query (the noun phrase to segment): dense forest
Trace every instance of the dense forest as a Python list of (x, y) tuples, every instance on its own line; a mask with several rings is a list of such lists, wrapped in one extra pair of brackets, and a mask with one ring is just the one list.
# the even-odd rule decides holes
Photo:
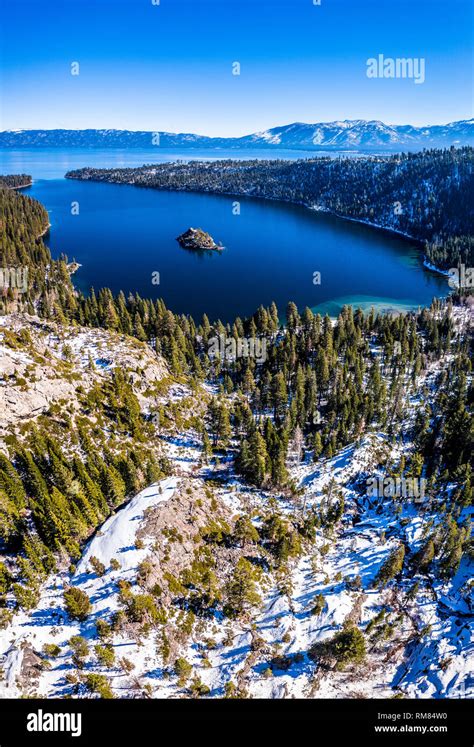
[(18, 189), (22, 187), (28, 186), (32, 184), (32, 178), (30, 175), (22, 174), (17, 175), (10, 175), (0, 176), (0, 187), (5, 187), (11, 189)]
[(449, 269), (461, 263), (471, 267), (474, 261), (472, 230), (474, 219), (474, 148), (466, 147), (457, 149), (453, 147), (446, 150), (427, 150), (417, 153), (399, 154), (388, 157), (318, 158), (295, 161), (285, 160), (226, 160), (210, 162), (195, 161), (157, 164), (137, 168), (107, 169), (85, 168), (67, 173), (68, 178), (131, 184), (168, 190), (198, 191), (296, 202), (307, 206), (403, 233), (420, 242), (429, 262), (443, 269)]
[[(65, 256), (54, 262), (41, 237), (48, 225), (48, 214), (37, 201), (0, 186), (2, 264), (28, 266), (30, 282), (26, 294), (6, 289), (0, 302), (4, 322), (0, 328), (0, 396), (5, 407), (26, 403), (26, 414), (4, 418), (0, 424), (0, 628), (2, 681), (11, 679), (11, 660), (33, 661), (49, 697), (251, 697), (265, 681), (273, 698), (290, 696), (270, 685), (288, 671), (295, 682), (306, 672), (309, 697), (317, 697), (322, 682), (353, 698), (366, 679), (400, 698), (410, 685), (422, 693), (427, 672), (426, 642), (432, 635), (425, 607), (436, 599), (436, 647), (428, 653), (437, 669), (434, 680), (463, 669), (467, 622), (454, 605), (465, 605), (469, 593), (468, 564), (474, 553), (471, 535), (473, 420), (472, 336), (468, 316), (470, 298), (454, 295), (416, 313), (386, 315), (344, 307), (336, 320), (289, 303), (285, 311), (272, 304), (229, 324), (172, 313), (165, 303), (103, 289), (85, 296), (73, 288)], [(375, 476), (426, 483), (425, 499), (368, 493), (368, 478)], [(173, 495), (141, 515), (134, 504), (146, 487), (161, 496), (166, 478), (177, 486)], [(130, 507), (131, 541), (126, 532), (111, 556), (99, 552), (111, 542), (111, 522), (120, 521)], [(243, 340), (257, 342), (265, 355), (237, 355)], [(54, 397), (44, 406), (34, 398), (47, 378)], [(33, 696), (38, 679), (23, 677), (19, 693)], [(336, 461), (349, 461), (346, 476), (336, 475)], [(402, 684), (397, 674), (405, 660), (408, 674)], [(267, 624), (268, 604), (279, 628)], [(207, 677), (213, 672), (220, 684), (213, 690)], [(215, 339), (234, 343), (218, 350)], [(148, 378), (147, 365), (157, 370)]]
[[(24, 262), (36, 270), (36, 283), (23, 307), (57, 323), (103, 328), (145, 341), (168, 362), (172, 376), (195, 385), (206, 380), (216, 387), (201, 428), (203, 460), (230, 452), (237, 472), (251, 485), (293, 494), (297, 489), (289, 474), (288, 459), (332, 457), (338, 450), (372, 430), (383, 429), (394, 442), (407, 436), (403, 414), (408, 396), (417, 394), (416, 383), (420, 374), (449, 354), (449, 364), (437, 375), (434, 402), (426, 405), (410, 429), (417, 448), (408, 462), (389, 464), (386, 469), (393, 475), (425, 476), (446, 517), (446, 537), (438, 540), (432, 556), (446, 572), (452, 573), (469, 547), (464, 526), (455, 522), (463, 506), (472, 504), (471, 463), (473, 436), (472, 338), (455, 332), (451, 300), (437, 303), (417, 314), (381, 315), (344, 307), (335, 324), (306, 308), (300, 312), (292, 302), (287, 305), (285, 327), (280, 326), (277, 306), (261, 307), (249, 319), (236, 319), (232, 324), (212, 323), (204, 316), (198, 325), (191, 317), (172, 313), (163, 302), (119, 294), (115, 299), (107, 288), (85, 297), (73, 290), (64, 259), (53, 262), (39, 235), (47, 224), (47, 212), (36, 201), (1, 188), (2, 215), (2, 247), (8, 262)], [(81, 544), (118, 504), (169, 469), (146, 445), (154, 432), (140, 408), (130, 381), (117, 370), (108, 383), (80, 395), (83, 418), (44, 416), (23, 438), (8, 436), (6, 452), (0, 456), (0, 538), (5, 545), (20, 554), (20, 574), (16, 580), (0, 567), (1, 594), (14, 587), (19, 606), (32, 607), (40, 580), (54, 565), (54, 553), (66, 553), (73, 561), (79, 557)], [(224, 358), (210, 354), (209, 340), (218, 334), (237, 340), (246, 337), (268, 341), (268, 355), (260, 362), (251, 357)], [(28, 340), (10, 333), (7, 342), (12, 347), (28, 344)], [(335, 507), (336, 515), (317, 519), (333, 523), (343, 507)], [(10, 310), (13, 300), (3, 300), (3, 311)], [(303, 524), (296, 529), (303, 535), (312, 528)], [(279, 538), (288, 552), (286, 534)], [(104, 429), (114, 433), (105, 439)]]
[[(58, 261), (53, 260), (49, 250), (42, 239), (49, 227), (49, 216), (43, 205), (37, 201), (0, 183), (0, 268), (27, 268), (27, 291), (19, 293), (18, 289), (12, 286), (4, 287), (0, 296), (0, 313), (10, 310), (19, 309), (33, 313), (38, 305), (47, 307), (49, 297), (55, 297), (58, 309), (67, 305), (67, 299), (74, 294), (65, 257), (61, 257)], [(30, 177), (21, 174), (19, 177), (1, 177), (4, 182), (14, 183)]]

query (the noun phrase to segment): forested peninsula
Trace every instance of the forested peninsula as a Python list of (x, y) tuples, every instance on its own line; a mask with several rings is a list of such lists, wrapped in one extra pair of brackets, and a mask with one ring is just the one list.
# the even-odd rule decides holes
[(128, 184), (165, 190), (192, 191), (278, 200), (306, 205), (314, 210), (328, 212), (402, 234), (421, 243), (428, 264), (444, 270), (463, 264), (470, 267), (474, 261), (472, 229), (474, 221), (474, 148), (454, 148), (443, 150), (427, 150), (417, 153), (358, 158), (316, 158), (293, 161), (283, 160), (225, 160), (210, 162), (195, 161), (166, 163), (130, 168), (96, 169), (88, 167), (66, 173), (66, 178)]

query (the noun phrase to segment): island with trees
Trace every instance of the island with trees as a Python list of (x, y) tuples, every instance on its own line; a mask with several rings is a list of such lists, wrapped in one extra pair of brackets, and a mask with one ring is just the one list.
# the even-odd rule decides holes
[(474, 245), (472, 234), (474, 219), (474, 149), (470, 147), (452, 148), (444, 150), (427, 150), (421, 152), (386, 156), (330, 158), (324, 157), (295, 160), (225, 160), (210, 162), (197, 161), (166, 163), (130, 168), (98, 169), (88, 167), (66, 173), (66, 178), (129, 184), (166, 190), (190, 191), (277, 200), (305, 205), (314, 210), (327, 212), (401, 234), (421, 244), (428, 265), (446, 270), (464, 263), (466, 267), (474, 265)]
[(215, 242), (211, 235), (200, 228), (195, 228), (191, 227), (176, 239), (182, 248), (199, 251), (216, 250), (221, 250), (223, 247)]

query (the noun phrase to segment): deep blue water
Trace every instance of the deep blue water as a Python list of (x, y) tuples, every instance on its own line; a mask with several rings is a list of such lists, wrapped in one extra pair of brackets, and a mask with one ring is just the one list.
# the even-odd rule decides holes
[[(282, 313), (288, 300), (335, 315), (345, 302), (366, 308), (373, 305), (379, 308), (411, 308), (430, 303), (434, 295), (445, 295), (449, 289), (445, 279), (423, 269), (419, 250), (408, 241), (358, 224), (313, 212), (302, 207), (242, 198), (240, 215), (233, 215), (233, 197), (166, 192), (129, 186), (76, 181), (60, 178), (68, 168), (90, 165), (109, 166), (117, 162), (118, 156), (105, 151), (67, 154), (58, 151), (26, 156), (24, 152), (8, 153), (1, 163), (1, 173), (25, 172), (33, 174), (34, 185), (24, 192), (42, 201), (50, 213), (51, 229), (45, 239), (55, 257), (63, 252), (83, 265), (74, 277), (75, 284), (83, 291), (108, 285), (114, 292), (138, 291), (142, 297), (162, 298), (173, 311), (193, 314), (197, 320), (205, 311), (210, 318), (230, 319), (252, 313), (259, 305), (275, 301)], [(181, 249), (175, 237), (190, 226), (201, 227), (225, 246), (225, 251), (199, 254)], [(140, 152), (119, 155), (127, 163), (150, 163), (153, 159)], [(313, 284), (314, 272), (321, 272), (321, 285)], [(79, 216), (71, 213), (71, 203), (79, 203)], [(160, 285), (152, 284), (152, 273), (159, 273)]]

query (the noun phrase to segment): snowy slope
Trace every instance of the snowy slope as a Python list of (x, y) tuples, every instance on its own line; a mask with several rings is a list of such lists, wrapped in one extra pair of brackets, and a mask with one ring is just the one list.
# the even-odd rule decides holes
[[(17, 686), (17, 680), (20, 675), (23, 655), (22, 645), (27, 642), (40, 652), (44, 643), (55, 643), (64, 649), (55, 668), (42, 676), (38, 693), (47, 696), (63, 695), (63, 668), (70, 655), (66, 642), (74, 635), (81, 635), (88, 639), (93, 639), (95, 632), (95, 621), (117, 608), (117, 592), (115, 585), (118, 579), (134, 578), (139, 564), (148, 554), (147, 544), (138, 550), (135, 545), (137, 532), (146, 511), (159, 503), (168, 500), (173, 494), (179, 481), (173, 477), (150, 486), (138, 494), (123, 508), (109, 518), (87, 546), (74, 574), (70, 580), (66, 573), (55, 575), (43, 587), (41, 599), (35, 611), (28, 615), (22, 612), (16, 616), (14, 624), (5, 630), (0, 630), (0, 654), (3, 677), (0, 681), (0, 697), (16, 697), (22, 692)], [(87, 622), (83, 624), (68, 621), (63, 610), (63, 590), (70, 584), (78, 586), (89, 595), (93, 606), (92, 612)], [(100, 578), (90, 568), (90, 559), (93, 555), (106, 565), (106, 573)], [(134, 652), (137, 644), (122, 642), (123, 654), (130, 649)], [(120, 570), (114, 571), (109, 567), (112, 557), (119, 561)]]
[[(409, 519), (405, 539), (416, 547), (423, 529), (415, 508), (408, 504), (399, 518), (386, 519), (369, 506), (356, 526), (349, 520), (359, 496), (349, 487), (356, 475), (365, 472), (373, 463), (374, 448), (384, 444), (382, 435), (368, 437), (317, 466), (308, 461), (296, 469), (295, 476), (305, 488), (305, 511), (321, 502), (324, 489), (332, 479), (345, 491), (346, 511), (343, 527), (326, 555), (320, 556), (318, 549), (328, 541), (322, 532), (318, 533), (315, 547), (292, 564), (282, 592), (282, 580), (271, 574), (262, 585), (262, 607), (251, 622), (216, 619), (202, 622), (200, 632), (183, 645), (181, 653), (193, 666), (195, 675), (210, 688), (211, 697), (222, 695), (229, 680), (242, 684), (248, 694), (257, 697), (384, 697), (399, 692), (411, 697), (458, 697), (469, 691), (473, 666), (474, 629), (467, 605), (460, 593), (471, 572), (465, 564), (451, 581), (421, 588), (416, 600), (407, 605), (403, 598), (412, 581), (407, 579), (394, 591), (373, 589), (369, 585), (396, 542), (395, 532), (400, 530), (400, 520)], [(169, 478), (141, 492), (128, 504), (108, 519), (86, 548), (71, 581), (64, 575), (52, 578), (44, 588), (40, 605), (31, 615), (19, 614), (11, 628), (0, 632), (0, 652), (4, 654), (2, 696), (13, 695), (21, 664), (21, 642), (27, 640), (39, 651), (45, 642), (56, 642), (63, 651), (50, 670), (42, 673), (38, 691), (45, 696), (60, 696), (70, 692), (63, 675), (71, 670), (69, 637), (79, 634), (95, 644), (95, 620), (106, 619), (117, 607), (116, 581), (122, 579), (134, 581), (139, 563), (147, 556), (152, 537), (139, 549), (135, 548), (136, 534), (148, 509), (167, 501), (177, 491), (177, 478)], [(306, 653), (315, 641), (331, 637), (354, 612), (362, 630), (386, 605), (398, 610), (405, 606), (407, 614), (394, 640), (388, 641), (383, 651), (369, 657), (367, 666), (356, 674), (318, 672)], [(126, 657), (136, 665), (131, 678), (116, 667), (107, 671), (90, 662), (85, 671), (104, 671), (118, 697), (131, 696), (136, 682), (152, 687), (153, 697), (177, 697), (182, 692), (175, 678), (166, 675), (153, 635), (136, 637), (125, 633), (115, 636), (113, 642), (117, 656)], [(62, 610), (62, 589), (72, 581), (90, 596), (93, 606), (91, 617), (83, 624), (68, 622)], [(269, 496), (260, 491), (250, 490), (234, 479), (229, 487), (218, 488), (217, 495), (236, 510), (251, 502), (255, 508), (266, 506)], [(174, 459), (193, 460), (192, 441), (183, 441), (182, 445), (173, 444)], [(346, 589), (343, 578), (361, 575), (364, 592), (354, 594)], [(411, 634), (429, 623), (432, 627), (429, 635), (405, 649)], [(276, 655), (294, 659), (287, 672), (269, 665)], [(104, 563), (107, 572), (101, 577), (90, 571), (90, 559), (93, 555)], [(324, 594), (325, 608), (320, 616), (310, 614), (317, 594)], [(120, 570), (110, 569), (111, 558), (119, 560)], [(202, 642), (209, 638), (215, 642), (209, 651)], [(439, 658), (448, 663), (442, 672), (439, 667)], [(282, 511), (295, 510), (288, 504)]]
[[(75, 691), (67, 677), (77, 672), (69, 640), (79, 634), (91, 645), (83, 672), (106, 674), (116, 697), (181, 697), (190, 695), (173, 671), (174, 658), (164, 659), (163, 636), (173, 637), (173, 656), (183, 657), (193, 666), (192, 676), (209, 688), (209, 697), (222, 697), (230, 682), (250, 697), (415, 697), (419, 698), (474, 697), (474, 641), (472, 566), (465, 558), (453, 578), (442, 579), (414, 574), (408, 562), (402, 578), (382, 589), (372, 583), (391, 550), (403, 543), (409, 552), (417, 552), (427, 533), (441, 520), (437, 504), (419, 506), (408, 501), (395, 508), (388, 499), (380, 506), (369, 503), (358, 488), (368, 475), (383, 475), (386, 462), (394, 463), (411, 453), (413, 445), (406, 435), (395, 441), (376, 431), (345, 447), (332, 458), (311, 462), (311, 453), (290, 472), (302, 490), (299, 496), (277, 495), (246, 485), (232, 472), (232, 461), (223, 459), (219, 464), (203, 464), (198, 433), (187, 428), (161, 436), (163, 451), (173, 463), (176, 475), (148, 487), (108, 518), (86, 546), (74, 571), (61, 570), (44, 584), (38, 606), (31, 613), (17, 612), (9, 626), (0, 630), (0, 698), (37, 693), (48, 697), (85, 696), (85, 690)], [(270, 568), (259, 581), (260, 606), (238, 620), (226, 618), (220, 611), (198, 619), (188, 633), (183, 631), (183, 608), (170, 603), (165, 623), (146, 631), (128, 624), (110, 639), (117, 661), (111, 668), (98, 663), (92, 651), (99, 640), (95, 624), (120, 609), (117, 582), (128, 581), (134, 594), (145, 591), (137, 582), (138, 565), (152, 556), (155, 546), (184, 542), (176, 535), (166, 538), (159, 523), (155, 532), (149, 515), (165, 515), (168, 530), (177, 531), (184, 512), (197, 536), (197, 499), (191, 513), (185, 497), (196, 487), (204, 494), (211, 478), (215, 506), (211, 519), (224, 507), (227, 516), (250, 515), (257, 527), (276, 499), (281, 515), (300, 517), (326, 503), (330, 486), (344, 495), (343, 520), (333, 529), (317, 528), (315, 541), (306, 543), (300, 557), (290, 559), (283, 573)], [(314, 643), (332, 638), (350, 618), (364, 634), (367, 645), (366, 663), (341, 671), (323, 669), (307, 655)], [(431, 363), (417, 382), (417, 396), (406, 398), (405, 431), (433, 395), (438, 367)], [(64, 610), (63, 592), (70, 585), (81, 588), (91, 599), (92, 611), (83, 624), (69, 620)], [(61, 653), (34, 679), (24, 670), (33, 653), (40, 654), (44, 644), (58, 644)], [(190, 392), (184, 385), (176, 385), (168, 392), (172, 403), (187, 402)], [(91, 567), (92, 557), (103, 563), (106, 571), (100, 577)], [(325, 597), (321, 614), (312, 614), (317, 596)], [(119, 663), (124, 657), (134, 665), (129, 673)], [(454, 323), (465, 323), (467, 311), (460, 311)], [(226, 580), (226, 567), (219, 566), (221, 584)], [(416, 580), (420, 586), (411, 598), (407, 595)], [(360, 587), (355, 589), (349, 585), (360, 576)], [(376, 622), (382, 614), (386, 631)], [(204, 391), (196, 392), (196, 401), (203, 399)], [(461, 520), (473, 512), (464, 508)]]
[(109, 518), (86, 548), (73, 578), (73, 585), (87, 573), (88, 565), (92, 556), (97, 558), (108, 567), (112, 558), (118, 559), (122, 572), (127, 572), (136, 569), (138, 565), (146, 556), (147, 552), (146, 548), (137, 550), (135, 546), (136, 533), (146, 510), (171, 497), (176, 489), (177, 478), (168, 478), (145, 489), (136, 495), (125, 507)]

